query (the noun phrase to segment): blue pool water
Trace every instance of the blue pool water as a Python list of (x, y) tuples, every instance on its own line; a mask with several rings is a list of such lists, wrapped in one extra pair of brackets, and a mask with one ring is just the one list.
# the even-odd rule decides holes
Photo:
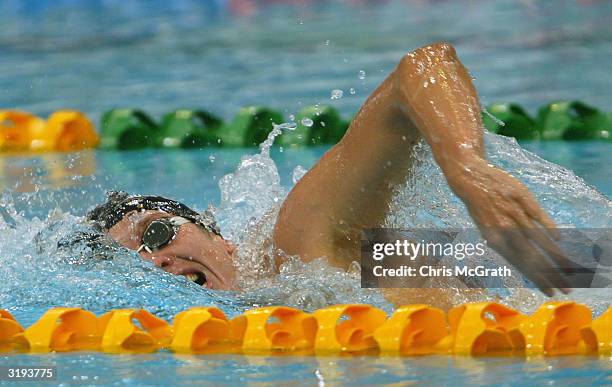
[[(256, 148), (238, 149), (209, 148), (201, 150), (162, 151), (150, 150), (119, 152), (86, 151), (71, 155), (51, 154), (33, 157), (17, 156), (2, 156), (0, 186), (3, 190), (24, 193), (15, 195), (16, 200), (29, 202), (17, 208), (33, 215), (45, 216), (50, 208), (57, 207), (74, 213), (81, 214), (104, 199), (104, 191), (114, 189), (137, 193), (156, 193), (177, 199), (200, 209), (209, 202), (216, 206), (220, 201), (219, 180), (225, 175), (234, 171), (242, 156), (257, 153)], [(612, 169), (604, 167), (612, 162), (611, 144), (603, 142), (523, 142), (522, 146), (547, 160), (568, 168), (608, 197), (612, 197)], [(309, 169), (329, 147), (326, 146), (295, 149), (272, 148), (271, 154), (278, 168), (282, 186), (287, 190), (293, 185), (292, 174), (297, 165)], [(35, 195), (29, 193), (36, 189), (40, 191)]]
[(239, 385), (250, 384), (270, 386), (286, 385), (315, 386), (356, 385), (362, 386), (383, 385), (499, 385), (504, 386), (581, 385), (610, 385), (612, 381), (612, 360), (573, 356), (554, 358), (482, 358), (431, 356), (411, 358), (359, 357), (239, 356), (222, 355), (214, 356), (193, 356), (161, 354), (117, 356), (87, 353), (78, 355), (70, 354), (2, 358), (3, 364), (57, 365), (59, 378), (63, 385), (188, 385), (196, 382), (201, 385)]
[[(84, 2), (69, 0), (26, 2), (11, 0), (0, 2), (0, 108), (16, 107), (44, 115), (63, 107), (81, 109), (96, 120), (105, 109), (120, 106), (138, 106), (158, 116), (177, 107), (204, 107), (229, 119), (241, 105), (260, 104), (274, 107), (289, 115), (310, 104), (327, 103), (339, 108), (345, 116), (352, 114), (406, 51), (438, 39), (452, 42), (475, 77), (483, 102), (519, 101), (531, 111), (553, 99), (580, 99), (606, 110), (612, 109), (612, 80), (603, 60), (612, 54), (611, 3), (603, 1), (430, 1), (344, 2), (302, 2), (292, 6), (260, 6), (237, 16), (226, 1), (135, 1), (99, 0)], [(311, 167), (327, 148), (282, 149), (272, 148), (273, 166), (267, 158), (254, 159), (257, 149), (209, 149), (194, 151), (83, 152), (70, 155), (0, 156), (0, 203), (15, 223), (0, 222), (0, 307), (9, 309), (24, 326), (33, 323), (49, 306), (78, 305), (99, 313), (118, 307), (143, 307), (167, 319), (189, 306), (215, 304), (232, 316), (255, 304), (276, 303), (312, 309), (329, 303), (366, 302), (391, 310), (379, 293), (361, 290), (354, 275), (332, 270), (320, 262), (290, 268), (279, 276), (262, 282), (260, 291), (238, 293), (210, 292), (154, 268), (128, 251), (113, 251), (114, 260), (93, 260), (88, 250), (58, 251), (57, 241), (82, 228), (81, 214), (103, 199), (105, 189), (167, 195), (202, 210), (210, 202), (218, 208), (228, 233), (241, 226), (243, 208), (259, 213), (288, 191), (301, 170)], [(407, 358), (349, 357), (182, 356), (165, 353), (114, 356), (92, 353), (0, 356), (0, 365), (58, 365), (58, 384), (147, 385), (188, 383), (195, 380), (217, 384), (388, 384), (503, 385), (612, 384), (612, 359), (587, 357), (533, 358), (487, 358), (439, 357)], [(569, 168), (585, 181), (519, 151), (515, 145), (492, 137), (491, 158), (527, 183), (558, 222), (610, 227), (612, 187), (610, 142), (540, 143), (521, 144), (545, 159)], [(465, 226), (469, 220), (426, 155), (416, 181), (428, 184), (403, 192), (416, 203), (395, 203), (396, 222), (406, 222), (412, 205)], [(593, 292), (575, 292), (572, 297), (589, 305), (598, 314), (609, 305), (612, 294), (606, 289)], [(231, 196), (219, 184), (228, 173), (234, 173), (237, 195)], [(237, 167), (248, 156), (260, 170)], [(335, 101), (329, 98), (332, 89), (343, 89), (344, 97)], [(528, 312), (543, 299), (535, 298), (535, 303), (514, 305)], [(248, 196), (249, 182), (264, 182)]]
[[(118, 188), (136, 192), (154, 192), (178, 198), (201, 209), (208, 200), (221, 207), (219, 180), (229, 173), (239, 176), (237, 165), (245, 155), (250, 163), (259, 150), (231, 150), (209, 149), (197, 151), (86, 152), (74, 155), (44, 155), (37, 157), (4, 157), (4, 186), (13, 192), (2, 197), (3, 203), (13, 207), (18, 229), (8, 229), (5, 224), (0, 224), (4, 234), (0, 254), (2, 261), (0, 269), (0, 305), (8, 308), (23, 325), (31, 324), (49, 307), (57, 305), (80, 305), (98, 314), (119, 307), (143, 307), (169, 320), (178, 312), (192, 305), (216, 305), (232, 316), (255, 304), (288, 304), (310, 309), (327, 304), (360, 301), (391, 309), (380, 295), (360, 290), (357, 279), (339, 271), (323, 276), (319, 274), (321, 266), (303, 267), (287, 272), (273, 283), (262, 282), (262, 291), (246, 294), (207, 291), (185, 280), (159, 271), (130, 252), (117, 251), (113, 260), (93, 260), (83, 251), (62, 252), (53, 248), (63, 232), (49, 227), (56, 223), (45, 219), (54, 207), (78, 216), (101, 199), (105, 189)], [(8, 365), (56, 365), (61, 384), (136, 385), (181, 384), (196, 379), (203, 382), (235, 384), (242, 383), (289, 384), (297, 380), (308, 385), (422, 383), (473, 385), (502, 383), (509, 386), (518, 382), (536, 385), (555, 383), (608, 384), (612, 382), (612, 359), (592, 357), (530, 358), (498, 358), (430, 357), (418, 358), (258, 356), (212, 355), (184, 356), (163, 352), (158, 354), (117, 356), (92, 353), (0, 356), (0, 363)], [(584, 178), (610, 197), (612, 189), (606, 170), (592, 167), (610, 162), (610, 154), (602, 151), (600, 142), (524, 144), (528, 148), (584, 174)], [(292, 177), (297, 165), (308, 169), (327, 148), (320, 147), (292, 150), (272, 149), (281, 188), (288, 190), (293, 184)], [(595, 293), (575, 294), (571, 296), (586, 303), (598, 314), (609, 305), (610, 293), (599, 289)], [(66, 214), (56, 216), (66, 233), (78, 229), (78, 217)], [(501, 155), (516, 145), (490, 137)], [(508, 156), (512, 173), (520, 173), (519, 152)], [(610, 218), (610, 205), (597, 209), (597, 214), (586, 216)], [(550, 189), (558, 195), (567, 192), (552, 182)], [(40, 230), (47, 244), (33, 242)], [(260, 178), (268, 179), (274, 171), (266, 171)], [(579, 180), (567, 180), (570, 185), (580, 185)], [(516, 305), (530, 311), (534, 305)], [(532, 187), (535, 192), (543, 192), (542, 188)], [(530, 164), (538, 161), (530, 155)]]
[[(235, 15), (227, 1), (176, 0), (171, 2), (140, 0), (127, 2), (116, 0), (42, 0), (34, 2), (7, 0), (0, 4), (0, 107), (18, 107), (45, 115), (56, 109), (68, 107), (82, 110), (97, 119), (102, 111), (119, 106), (139, 107), (158, 115), (177, 107), (205, 107), (229, 119), (241, 106), (260, 104), (277, 108), (288, 114), (297, 112), (301, 106), (317, 103), (331, 103), (345, 114), (352, 114), (407, 51), (436, 40), (446, 40), (456, 45), (459, 55), (473, 74), (483, 103), (506, 101), (521, 103), (530, 110), (556, 99), (579, 99), (605, 110), (612, 110), (612, 78), (606, 61), (612, 54), (612, 3), (601, 0), (586, 1), (572, 0), (541, 1), (487, 0), (301, 1), (296, 5), (258, 6), (250, 15)], [(344, 90), (344, 98), (329, 100), (332, 89)], [(238, 1), (234, 3), (276, 3), (263, 1)]]

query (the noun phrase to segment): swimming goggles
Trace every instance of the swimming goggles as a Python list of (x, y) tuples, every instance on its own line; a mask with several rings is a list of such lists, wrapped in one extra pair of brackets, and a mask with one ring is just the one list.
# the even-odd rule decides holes
[(152, 221), (145, 230), (142, 239), (142, 243), (137, 252), (144, 250), (150, 253), (163, 247), (171, 243), (176, 237), (181, 226), (187, 223), (196, 223), (191, 220), (178, 216), (167, 218), (159, 218)]

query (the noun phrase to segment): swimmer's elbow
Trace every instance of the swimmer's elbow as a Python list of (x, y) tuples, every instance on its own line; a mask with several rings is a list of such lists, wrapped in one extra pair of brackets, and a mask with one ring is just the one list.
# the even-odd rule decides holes
[(444, 42), (439, 42), (434, 44), (425, 46), (417, 49), (403, 56), (398, 65), (393, 75), (395, 80), (394, 85), (400, 96), (409, 102), (417, 98), (422, 89), (427, 86), (428, 81), (439, 66), (451, 66), (460, 65), (455, 49), (450, 43)]
[(437, 42), (431, 45), (425, 46), (418, 49), (415, 51), (432, 51), (436, 53), (440, 56), (444, 57), (448, 59), (452, 59), (456, 58), (456, 51), (453, 45), (447, 42), (441, 41), (442, 42)]
[(411, 52), (404, 55), (398, 64), (397, 71), (400, 77), (416, 77), (427, 74), (431, 68), (442, 62), (454, 62), (458, 60), (454, 46), (447, 42), (438, 42), (433, 44), (421, 47)]
[(404, 55), (400, 61), (400, 65), (413, 65), (417, 63), (425, 61), (434, 64), (443, 60), (452, 60), (456, 59), (456, 51), (453, 45), (447, 42), (437, 42), (433, 44), (424, 46)]

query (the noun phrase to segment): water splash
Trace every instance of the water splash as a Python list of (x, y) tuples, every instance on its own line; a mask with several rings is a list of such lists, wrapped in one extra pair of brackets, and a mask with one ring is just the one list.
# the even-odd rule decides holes
[(313, 120), (307, 117), (305, 117), (301, 120), (301, 124), (307, 127), (311, 127), (313, 124), (314, 123)]
[(266, 213), (280, 205), (286, 194), (280, 183), (280, 177), (276, 165), (270, 156), (270, 149), (276, 137), (281, 134), (283, 130), (291, 130), (295, 129), (295, 123), (287, 123), (279, 125), (274, 125), (273, 129), (266, 140), (260, 146), (260, 153), (253, 155), (247, 155), (243, 156), (235, 172), (226, 175), (218, 181), (221, 194), (221, 203), (217, 212), (218, 221), (224, 236), (237, 243), (242, 243), (244, 230), (256, 227), (258, 222)]
[(481, 111), (487, 115), (490, 118), (498, 125), (503, 126), (505, 126), (505, 122), (504, 122), (492, 114), (483, 106), (481, 106)]
[(335, 89), (331, 91), (330, 99), (334, 100), (339, 99), (341, 99), (343, 96), (343, 90), (339, 89)]
[[(361, 289), (355, 268), (347, 272), (329, 266), (323, 257), (307, 264), (292, 256), (279, 268), (275, 267), (273, 246), (270, 242), (278, 211), (287, 192), (281, 184), (277, 166), (270, 157), (270, 149), (277, 135), (296, 126), (292, 124), (277, 125), (256, 154), (243, 156), (234, 172), (225, 176), (219, 183), (222, 200), (216, 211), (224, 234), (240, 244), (237, 264), (242, 280), (243, 292), (208, 291), (182, 278), (164, 272), (143, 260), (135, 252), (126, 250), (101, 236), (92, 235), (92, 230), (79, 215), (82, 211), (65, 212), (53, 210), (66, 191), (37, 190), (28, 194), (9, 192), (0, 196), (0, 305), (11, 310), (25, 324), (30, 323), (49, 307), (63, 305), (81, 306), (98, 313), (119, 307), (144, 307), (166, 318), (192, 305), (218, 305), (232, 316), (253, 305), (286, 304), (311, 310), (331, 303), (365, 302), (389, 309), (389, 305), (379, 292)], [(557, 222), (582, 227), (610, 227), (611, 202), (568, 170), (547, 162), (519, 147), (514, 140), (487, 133), (485, 139), (490, 160), (526, 183), (545, 208)], [(420, 143), (414, 151), (414, 169), (405, 185), (399, 188), (392, 203), (386, 225), (392, 227), (473, 227), (472, 223), (461, 201), (452, 194), (427, 145)], [(598, 313), (608, 306), (611, 295), (609, 289), (575, 291), (570, 297), (586, 303)], [(532, 310), (545, 299), (529, 290), (512, 290), (504, 301), (526, 312)], [(15, 209), (27, 202), (45, 210), (44, 215), (34, 215)], [(85, 235), (106, 246), (102, 253), (85, 240), (74, 242), (73, 235)], [(306, 172), (304, 168), (295, 168), (294, 182)], [(79, 192), (71, 192), (69, 198), (73, 199)]]
[[(487, 133), (485, 135), (485, 143), (489, 161), (508, 172), (527, 185), (543, 207), (558, 224), (569, 225), (577, 227), (605, 228), (612, 226), (612, 202), (568, 169), (546, 161), (534, 154), (520, 147), (513, 138)], [(385, 222), (387, 227), (438, 227), (471, 228), (475, 227), (463, 204), (451, 191), (441, 170), (435, 162), (429, 147), (425, 142), (417, 143), (414, 154), (413, 170), (407, 181), (397, 192), (392, 202), (390, 214)]]
[(307, 173), (307, 169), (300, 165), (297, 165), (294, 169), (292, 173), (292, 180), (293, 184), (295, 184)]
[[(387, 308), (391, 307), (378, 291), (361, 289), (358, 274), (331, 267), (324, 257), (309, 263), (305, 263), (295, 256), (286, 256), (286, 261), (278, 268), (273, 256), (284, 253), (274, 250), (272, 238), (278, 212), (287, 193), (282, 187), (276, 164), (270, 157), (270, 148), (275, 138), (285, 130), (294, 130), (295, 124), (276, 125), (266, 141), (260, 147), (260, 154), (243, 156), (235, 172), (225, 176), (219, 183), (222, 199), (221, 203), (216, 213), (223, 232), (240, 246), (234, 259), (238, 272), (239, 284), (248, 303), (254, 305), (283, 304), (310, 310), (335, 303), (346, 302), (367, 302)], [(298, 165), (293, 172), (293, 181), (294, 185), (308, 170)]]
[[(514, 139), (486, 132), (484, 137), (488, 158), (491, 162), (525, 183), (543, 207), (557, 224), (581, 228), (609, 228), (612, 224), (612, 202), (569, 170), (544, 160), (536, 155), (520, 147)], [(400, 228), (472, 228), (476, 227), (462, 202), (451, 191), (439, 166), (434, 162), (431, 150), (425, 142), (417, 144), (414, 152), (413, 169), (405, 184), (397, 190), (390, 207), (390, 212), (385, 222), (385, 227)], [(607, 308), (612, 297), (612, 289), (580, 289), (567, 296), (557, 296), (556, 299), (574, 299), (589, 305), (597, 312), (601, 312)], [(547, 299), (538, 293), (525, 289), (510, 290), (504, 301), (528, 313)], [(497, 265), (505, 261), (493, 252), (488, 255), (490, 261), (484, 264)]]

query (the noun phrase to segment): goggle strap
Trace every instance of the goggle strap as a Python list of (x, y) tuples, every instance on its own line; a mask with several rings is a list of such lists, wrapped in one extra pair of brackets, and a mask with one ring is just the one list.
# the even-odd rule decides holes
[(169, 218), (170, 223), (175, 226), (180, 226), (187, 223), (193, 223), (193, 221), (180, 216), (176, 216)]
[(138, 248), (137, 253), (139, 253), (143, 250), (146, 250), (150, 255), (152, 252), (152, 250), (145, 244), (143, 244)]

